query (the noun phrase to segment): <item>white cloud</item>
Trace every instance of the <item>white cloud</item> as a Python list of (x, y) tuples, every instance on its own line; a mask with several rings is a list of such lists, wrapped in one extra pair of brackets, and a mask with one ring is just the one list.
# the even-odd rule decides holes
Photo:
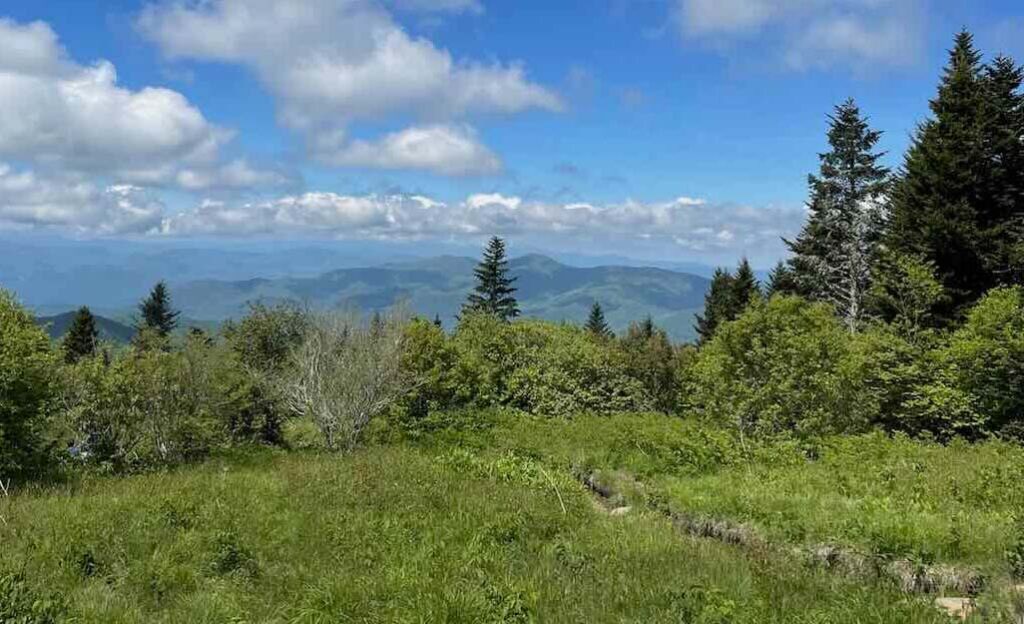
[(43, 22), (24, 24), (0, 18), (0, 157), (27, 163), (55, 173), (85, 173), (143, 186), (178, 184), (188, 189), (230, 186), (279, 184), (280, 173), (255, 170), (242, 160), (227, 164), (220, 162), (220, 149), (234, 134), (212, 123), (180, 93), (169, 89), (148, 87), (133, 91), (118, 85), (116, 68), (105, 60), (86, 66), (72, 61), (53, 30)]
[(782, 253), (780, 237), (796, 234), (805, 217), (804, 208), (755, 207), (714, 203), (687, 197), (667, 202), (625, 202), (600, 206), (590, 203), (550, 203), (526, 201), (519, 197), (496, 194), (475, 194), (458, 203), (448, 204), (420, 196), (348, 196), (331, 193), (310, 193), (267, 201), (241, 204), (208, 201), (194, 210), (165, 218), (160, 231), (170, 236), (215, 235), (237, 236), (256, 235), (310, 235), (343, 238), (405, 239), (476, 237), (492, 235), (545, 237), (575, 243), (587, 240), (657, 243), (684, 251), (752, 253), (767, 250), (773, 258)]
[(401, 131), (389, 134), (376, 141), (353, 141), (332, 150), (326, 150), (316, 155), (323, 162), (339, 166), (358, 166), (385, 169), (423, 170), (445, 175), (478, 175), (495, 173), (501, 169), (501, 163), (497, 156), (478, 141), (475, 131), (465, 126), (432, 125), (411, 127)]
[(26, 26), (0, 19), (0, 156), (40, 162), (80, 171), (93, 171), (118, 176), (157, 177), (154, 173), (180, 162), (204, 163), (214, 160), (220, 145), (230, 138), (230, 133), (212, 124), (179, 93), (168, 89), (148, 88), (134, 91), (118, 86), (114, 66), (104, 60), (86, 68), (70, 61), (50, 27), (38, 22)]
[(920, 61), (924, 44), (924, 0), (675, 0), (677, 21), (684, 37), (702, 41), (720, 50), (731, 50), (738, 47), (754, 46), (756, 55), (763, 55), (765, 49), (778, 62), (789, 68), (798, 70), (844, 66), (857, 70), (865, 70), (881, 66), (908, 66)]
[[(564, 104), (554, 92), (528, 80), (522, 64), (457, 60), (425, 38), (413, 37), (402, 28), (383, 7), (366, 0), (309, 0), (299, 3), (282, 0), (206, 0), (202, 2), (164, 2), (148, 6), (138, 18), (138, 27), (171, 58), (238, 63), (250, 68), (279, 100), (279, 116), (286, 125), (303, 133), (316, 151), (327, 137), (338, 149), (350, 123), (361, 120), (378, 120), (393, 115), (418, 118), (421, 123), (446, 123), (475, 114), (510, 114), (532, 109), (560, 111)], [(461, 0), (406, 0), (397, 4), (407, 8), (470, 10), (478, 3)], [(394, 144), (385, 139), (352, 146), (362, 161), (377, 161), (380, 167), (394, 161), (404, 168), (403, 160), (391, 157), (369, 158), (368, 151), (375, 147), (385, 151)], [(464, 152), (454, 151), (453, 159), (464, 158)], [(465, 167), (455, 163), (451, 168), (458, 171)], [(435, 132), (438, 139), (450, 138)], [(430, 170), (444, 169), (435, 165)]]
[(0, 164), (0, 228), (26, 227), (43, 229), (52, 228), (79, 234), (102, 235), (136, 234), (148, 232), (159, 226), (164, 212), (164, 205), (141, 188), (129, 185), (113, 185), (103, 188), (75, 176), (61, 175), (45, 177), (30, 171), (16, 171), (6, 164)]
[(452, 13), (465, 12), (476, 14), (483, 13), (484, 9), (479, 0), (388, 0), (388, 4), (399, 10), (414, 12), (448, 12)]
[(179, 186), (187, 190), (198, 191), (213, 189), (249, 189), (259, 187), (285, 186), (293, 180), (286, 173), (269, 169), (260, 169), (252, 167), (249, 162), (244, 159), (238, 159), (225, 164), (206, 168), (183, 169), (177, 173), (176, 181)]

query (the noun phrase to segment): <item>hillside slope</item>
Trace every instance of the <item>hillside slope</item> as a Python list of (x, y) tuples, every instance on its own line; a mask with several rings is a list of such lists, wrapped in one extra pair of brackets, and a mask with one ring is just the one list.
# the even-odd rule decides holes
[[(452, 323), (473, 283), (474, 259), (460, 256), (441, 256), (412, 262), (387, 264), (379, 267), (338, 269), (318, 276), (270, 279), (261, 278), (240, 281), (206, 280), (171, 283), (175, 303), (190, 317), (217, 320), (243, 315), (248, 303), (258, 301), (266, 303), (293, 301), (315, 308), (337, 307), (376, 311), (404, 300), (415, 313), (429, 317), (440, 316), (447, 325)], [(517, 295), (524, 314), (556, 321), (583, 322), (594, 300), (600, 302), (614, 329), (622, 330), (632, 321), (650, 315), (678, 341), (693, 338), (693, 316), (702, 306), (709, 279), (695, 275), (648, 267), (606, 266), (581, 268), (568, 266), (541, 255), (527, 255), (511, 260), (510, 271), (516, 277)]]
[[(128, 343), (135, 334), (135, 328), (115, 320), (94, 314), (97, 329), (102, 340), (107, 340), (118, 343)], [(70, 328), (76, 315), (76, 311), (70, 311), (58, 315), (37, 317), (36, 321), (40, 326), (44, 327), (51, 338), (56, 340), (61, 339)]]

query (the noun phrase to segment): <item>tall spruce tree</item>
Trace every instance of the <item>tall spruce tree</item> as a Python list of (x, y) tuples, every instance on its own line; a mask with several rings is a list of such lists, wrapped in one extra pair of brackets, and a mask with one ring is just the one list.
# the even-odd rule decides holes
[(474, 291), (469, 295), (463, 307), (463, 312), (475, 311), (490, 313), (506, 321), (518, 316), (520, 312), (514, 294), (516, 290), (512, 285), (516, 278), (509, 276), (505, 242), (500, 238), (495, 236), (490, 239), (480, 262), (474, 271), (477, 281)]
[(820, 169), (818, 175), (809, 175), (810, 196), (808, 221), (794, 241), (785, 241), (793, 254), (790, 264), (798, 293), (813, 299), (831, 303), (852, 331), (864, 318), (871, 279), (871, 269), (876, 259), (885, 223), (883, 204), (890, 182), (890, 171), (878, 162), (884, 154), (875, 150), (882, 133), (872, 129), (854, 101), (849, 98), (829, 116), (828, 142), (831, 150), (819, 155)]
[(982, 258), (995, 283), (1011, 284), (1024, 282), (1024, 137), (1024, 93), (1022, 89), (1024, 70), (1010, 58), (1000, 55), (984, 68), (983, 81), (985, 94), (984, 137), (987, 163), (987, 187), (979, 218)]
[(138, 306), (140, 317), (136, 325), (137, 331), (151, 330), (161, 337), (167, 337), (176, 327), (180, 312), (172, 309), (170, 295), (165, 283), (160, 280), (153, 288), (147, 298), (142, 301)]
[(938, 312), (938, 318), (947, 323), (956, 318), (995, 282), (983, 255), (982, 231), (990, 209), (987, 196), (991, 194), (988, 150), (986, 134), (987, 93), (980, 63), (981, 55), (975, 47), (971, 33), (962, 30), (957, 36), (935, 98), (929, 103), (933, 116), (919, 126), (906, 155), (900, 177), (892, 195), (890, 223), (885, 243), (892, 250), (933, 264), (949, 298)]
[(709, 289), (705, 296), (704, 311), (703, 315), (697, 315), (695, 329), (698, 335), (698, 343), (704, 343), (710, 340), (721, 323), (727, 321), (733, 309), (734, 290), (734, 279), (730, 272), (723, 268), (716, 268)]
[(794, 276), (793, 270), (783, 261), (779, 261), (769, 274), (765, 289), (765, 297), (770, 298), (775, 295), (791, 295), (799, 293), (799, 289)]
[(95, 318), (88, 307), (82, 306), (77, 312), (68, 331), (63, 338), (63, 349), (66, 363), (73, 364), (82, 359), (94, 356), (98, 345), (98, 331), (96, 325)]
[(596, 300), (592, 305), (591, 310), (585, 328), (589, 332), (595, 337), (603, 339), (614, 337), (614, 333), (608, 325), (605, 318), (602, 307)]
[(733, 302), (729, 312), (729, 321), (740, 315), (751, 301), (761, 296), (760, 285), (748, 260), (745, 256), (739, 264), (732, 283)]

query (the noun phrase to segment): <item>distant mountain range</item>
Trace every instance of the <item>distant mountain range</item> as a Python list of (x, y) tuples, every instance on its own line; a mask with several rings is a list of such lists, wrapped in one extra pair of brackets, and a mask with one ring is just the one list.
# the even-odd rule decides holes
[[(249, 301), (295, 301), (315, 308), (348, 307), (364, 311), (382, 309), (404, 299), (416, 313), (432, 318), (439, 314), (449, 328), (471, 288), (478, 250), (467, 246), (419, 245), (346, 241), (335, 243), (201, 243), (150, 241), (69, 241), (25, 237), (0, 240), (0, 287), (12, 289), (37, 315), (55, 320), (54, 331), (63, 331), (64, 325), (55, 322), (82, 305), (122, 328), (131, 326), (138, 302), (160, 278), (169, 281), (174, 305), (183, 311), (181, 325), (209, 328), (245, 312)], [(643, 261), (611, 254), (600, 256), (561, 255), (556, 259), (534, 253), (512, 259), (511, 270), (518, 278), (518, 296), (524, 314), (554, 320), (583, 321), (594, 301), (602, 303), (609, 321), (618, 331), (649, 314), (677, 340), (692, 339), (694, 314), (701, 309), (712, 268), (694, 263), (664, 261), (648, 267)], [(125, 334), (110, 325), (112, 339)]]
[[(135, 334), (135, 329), (129, 325), (102, 316), (94, 315), (95, 322), (100, 339), (118, 343), (128, 343)], [(53, 316), (37, 317), (36, 322), (45, 329), (52, 339), (57, 340), (61, 339), (70, 328), (76, 315), (76, 311), (70, 311), (65, 313)]]
[[(382, 310), (402, 300), (417, 314), (432, 318), (437, 314), (450, 327), (472, 285), (475, 259), (461, 256), (441, 256), (409, 262), (393, 263), (376, 267), (339, 269), (313, 277), (262, 278), (242, 280), (199, 280), (170, 284), (173, 301), (187, 317), (220, 320), (243, 315), (250, 302), (273, 303), (291, 301), (316, 309), (343, 308), (365, 311)], [(545, 256), (533, 254), (515, 258), (510, 262), (510, 273), (516, 277), (517, 297), (525, 315), (559, 321), (583, 322), (594, 300), (600, 302), (611, 325), (619, 331), (631, 321), (650, 316), (677, 340), (692, 340), (694, 316), (702, 307), (704, 294), (710, 283), (705, 277), (658, 268), (621, 266), (571, 267)]]

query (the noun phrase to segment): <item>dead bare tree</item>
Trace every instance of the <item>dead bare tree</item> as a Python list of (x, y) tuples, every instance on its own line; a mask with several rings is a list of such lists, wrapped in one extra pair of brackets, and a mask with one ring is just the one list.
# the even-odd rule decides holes
[(413, 387), (415, 381), (404, 374), (400, 366), (407, 315), (401, 310), (394, 310), (382, 315), (375, 315), (371, 322), (352, 314), (330, 312), (313, 315), (304, 340), (294, 354), (293, 372), (284, 378), (282, 392), (288, 406), (296, 414), (311, 418), (320, 430), (328, 449), (350, 449), (358, 442), (363, 431), (371, 420)]

